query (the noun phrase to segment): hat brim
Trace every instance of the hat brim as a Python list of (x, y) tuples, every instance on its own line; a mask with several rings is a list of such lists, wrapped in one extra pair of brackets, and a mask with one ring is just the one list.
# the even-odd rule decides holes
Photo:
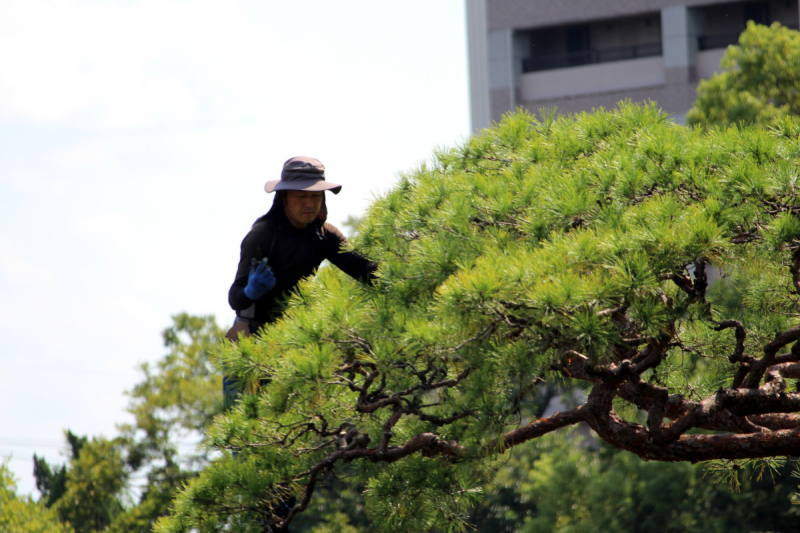
[(305, 180), (294, 180), (290, 181), (274, 180), (269, 181), (265, 184), (264, 188), (267, 193), (270, 193), (281, 190), (298, 190), (315, 192), (318, 191), (330, 191), (334, 194), (338, 194), (343, 186), (320, 179), (307, 179)]

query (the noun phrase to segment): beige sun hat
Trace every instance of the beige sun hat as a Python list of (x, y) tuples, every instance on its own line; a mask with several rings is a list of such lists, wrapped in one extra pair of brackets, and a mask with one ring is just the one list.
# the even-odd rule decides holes
[(335, 194), (340, 192), (342, 185), (325, 181), (325, 169), (323, 164), (315, 158), (305, 156), (291, 157), (284, 163), (280, 180), (271, 180), (266, 183), (264, 188), (267, 193), (284, 190), (323, 191), (329, 190)]

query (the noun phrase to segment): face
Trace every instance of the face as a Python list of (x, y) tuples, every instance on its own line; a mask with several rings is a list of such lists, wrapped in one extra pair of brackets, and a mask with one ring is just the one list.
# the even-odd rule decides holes
[(305, 228), (309, 223), (313, 222), (320, 210), (324, 193), (321, 191), (300, 191), (290, 190), (285, 192), (284, 201), (284, 207), (286, 215), (292, 225), (297, 228)]

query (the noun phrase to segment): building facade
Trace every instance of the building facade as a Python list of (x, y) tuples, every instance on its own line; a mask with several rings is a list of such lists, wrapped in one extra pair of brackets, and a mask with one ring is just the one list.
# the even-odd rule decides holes
[(748, 20), (763, 24), (778, 22), (796, 30), (800, 24), (797, 0), (738, 1), (698, 0), (688, 3), (684, 0), (466, 0), (472, 128), (480, 129), (501, 118), (505, 112), (521, 107), (532, 110), (557, 107), (560, 112), (587, 111), (600, 106), (612, 108), (621, 100), (654, 101), (681, 123), (694, 101), (698, 80), (710, 77), (719, 69), (719, 63), (728, 45), (736, 43)]

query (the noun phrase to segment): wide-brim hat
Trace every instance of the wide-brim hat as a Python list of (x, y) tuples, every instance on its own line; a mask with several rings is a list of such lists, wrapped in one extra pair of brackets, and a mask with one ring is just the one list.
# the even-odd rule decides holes
[(282, 190), (325, 191), (329, 190), (337, 195), (343, 186), (325, 181), (325, 169), (322, 163), (314, 158), (304, 156), (292, 157), (284, 163), (280, 180), (271, 180), (266, 183), (264, 188), (267, 193)]

